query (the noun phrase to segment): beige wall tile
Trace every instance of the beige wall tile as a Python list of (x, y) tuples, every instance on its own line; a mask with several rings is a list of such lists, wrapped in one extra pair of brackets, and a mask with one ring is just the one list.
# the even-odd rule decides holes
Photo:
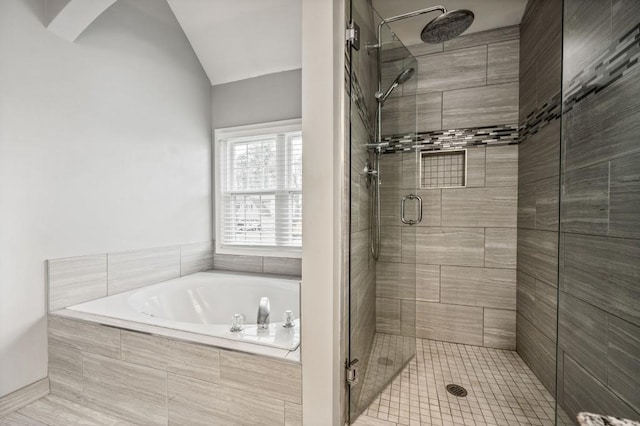
[(83, 403), (91, 408), (129, 419), (140, 424), (151, 425), (167, 425), (167, 376), (166, 372), (92, 354), (83, 354)]
[(214, 258), (214, 268), (217, 270), (225, 270), (261, 273), (263, 270), (263, 258), (259, 256), (247, 256), (224, 254), (215, 253)]
[(301, 258), (270, 257), (263, 257), (263, 272), (267, 273), (283, 275), (289, 275), (299, 277), (301, 276)]
[[(441, 189), (422, 189), (417, 191), (417, 194), (423, 199), (422, 210), (423, 215), (422, 220), (417, 226), (441, 226)], [(406, 217), (409, 219), (417, 217), (417, 204), (412, 202), (414, 209), (409, 208), (411, 202), (407, 201)]]
[(459, 343), (482, 346), (483, 308), (442, 304), (418, 301), (416, 304), (416, 329), (417, 337)]
[(463, 49), (418, 57), (418, 93), (433, 92), (479, 86), (484, 86), (486, 82), (487, 54), (487, 45)]
[(202, 271), (213, 269), (214, 242), (212, 241), (197, 243), (180, 245), (180, 275), (182, 276), (191, 274)]
[(207, 382), (170, 373), (168, 377), (168, 410), (169, 424), (200, 426), (209, 426), (215, 424), (252, 426), (257, 425), (283, 425), (285, 417), (284, 401), (273, 398), (269, 393), (261, 392), (255, 389), (253, 393), (224, 386), (220, 384)]
[(451, 50), (458, 49), (490, 43), (495, 43), (509, 40), (518, 39), (520, 35), (520, 30), (519, 25), (514, 25), (485, 31), (463, 35), (455, 38), (444, 43), (444, 50)]
[(85, 352), (89, 352), (98, 354), (113, 358), (120, 359), (120, 330), (98, 324), (66, 319), (50, 315), (48, 320), (49, 334), (50, 338), (56, 338), (60, 340), (70, 347)]
[(417, 132), (424, 132), (440, 130), (442, 129), (442, 92), (432, 92), (434, 93), (418, 94), (417, 97)]
[(220, 373), (221, 383), (226, 386), (267, 395), (271, 397), (289, 401), (296, 403), (301, 403), (301, 364), (236, 352), (222, 351), (220, 353)]
[(467, 148), (467, 164), (466, 187), (485, 187), (486, 163), (486, 149), (483, 145), (482, 147), (471, 147)]
[(416, 300), (435, 302), (440, 302), (440, 265), (430, 265), (416, 264)]
[(519, 77), (519, 58), (520, 54), (519, 47), (519, 39), (489, 44), (488, 51), (487, 84), (496, 84), (508, 82), (518, 81)]
[(517, 228), (485, 228), (485, 267), (504, 268), (515, 269), (517, 264)]
[(49, 312), (76, 304), (103, 297), (107, 295), (107, 255), (94, 255), (60, 259), (48, 260)]
[(220, 352), (218, 348), (186, 342), (174, 340), (167, 340), (166, 344), (167, 348), (167, 371), (178, 374), (201, 379), (207, 381), (218, 381), (220, 374), (220, 368), (219, 364)]
[(449, 304), (488, 307), (502, 309), (516, 309), (516, 270), (447, 266), (441, 266), (441, 302)]
[(518, 83), (506, 83), (496, 85), (475, 87), (445, 91), (443, 95), (443, 129), (453, 129), (502, 124), (514, 124), (518, 122), (519, 101), (518, 96)]
[(442, 189), (442, 226), (473, 227), (517, 227), (517, 187), (505, 187), (503, 188), (466, 188)]
[[(425, 228), (416, 228), (416, 262), (427, 264), (474, 266), (484, 266), (484, 228), (454, 228), (450, 227), (442, 228)], [(404, 246), (403, 248), (403, 258), (404, 256)]]
[(508, 146), (486, 147), (486, 187), (516, 187), (518, 178), (518, 145), (506, 145)]
[(376, 300), (376, 331), (381, 333), (398, 334), (400, 333), (401, 311), (401, 301), (398, 299), (378, 298)]
[(180, 246), (157, 248), (123, 252), (111, 253), (107, 254), (108, 268), (108, 295), (117, 294), (137, 288), (175, 278), (180, 277)]
[(401, 262), (401, 250), (402, 246), (401, 241), (401, 233), (403, 228), (399, 226), (386, 226), (382, 223), (380, 234), (381, 240), (379, 261), (396, 262)]
[(484, 309), (484, 333), (483, 346), (502, 349), (515, 350), (516, 344), (516, 311), (510, 310)]
[(285, 400), (285, 426), (302, 426), (302, 405), (289, 402)]
[(67, 345), (64, 341), (50, 336), (48, 340), (48, 370), (51, 394), (65, 398), (71, 401), (80, 401), (82, 394), (82, 352)]
[(166, 370), (167, 362), (167, 354), (166, 339), (158, 336), (123, 330), (121, 332), (121, 356), (122, 360), (128, 362), (162, 370)]
[(392, 262), (376, 262), (376, 297), (389, 298), (414, 299), (416, 294), (416, 269), (412, 265)]

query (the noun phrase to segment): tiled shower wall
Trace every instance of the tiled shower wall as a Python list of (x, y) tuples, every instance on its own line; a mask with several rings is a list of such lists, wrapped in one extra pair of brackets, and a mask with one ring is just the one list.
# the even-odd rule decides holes
[[(515, 349), (517, 175), (518, 147), (514, 145), (470, 147), (467, 151), (467, 185), (463, 188), (417, 190), (424, 201), (422, 223), (413, 228), (400, 222), (400, 201), (403, 195), (416, 192), (415, 152), (383, 154), (381, 168), (382, 234), (382, 252), (377, 267), (376, 327), (379, 332), (397, 334), (414, 320), (410, 318), (414, 278), (417, 284), (416, 333), (418, 337), (482, 346)], [(518, 86), (519, 28), (515, 26), (463, 36), (441, 45), (418, 45), (409, 47), (419, 62), (417, 92), (418, 132), (458, 129), (476, 129), (483, 126), (516, 125), (518, 120)], [(388, 100), (383, 110), (383, 134), (408, 134), (412, 132), (402, 120), (404, 109), (416, 107), (412, 93), (399, 93)], [(391, 62), (383, 65), (383, 72), (391, 81), (399, 71), (397, 64)], [(411, 264), (415, 254), (417, 265), (414, 270)]]
[(591, 411), (640, 420), (640, 66), (637, 61), (640, 54), (640, 2), (632, 0), (565, 0), (563, 96), (562, 175), (558, 329), (558, 402), (572, 418), (579, 411)]
[[(562, 3), (555, 0), (535, 0), (528, 3), (521, 25), (520, 92), (520, 117), (521, 133), (518, 175), (519, 190), (518, 209), (517, 323), (517, 351), (549, 391), (554, 392), (555, 384), (557, 284), (559, 163), (560, 149), (560, 118), (559, 114), (544, 120), (535, 119), (545, 110), (546, 105), (555, 105), (558, 110), (560, 106), (562, 41), (561, 39)], [(534, 126), (538, 131), (529, 131)]]

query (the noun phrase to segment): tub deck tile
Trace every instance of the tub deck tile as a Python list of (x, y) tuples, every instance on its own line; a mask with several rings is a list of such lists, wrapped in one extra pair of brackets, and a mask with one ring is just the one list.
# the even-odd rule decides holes
[(222, 384), (251, 392), (258, 392), (296, 403), (301, 403), (301, 366), (295, 363), (246, 354), (226, 351), (220, 351), (220, 376)]
[(49, 336), (60, 339), (70, 346), (83, 352), (88, 352), (118, 359), (120, 358), (120, 330), (98, 324), (79, 321), (70, 320), (56, 316), (49, 316), (48, 320)]
[(167, 374), (162, 371), (100, 356), (91, 354), (83, 354), (83, 403), (90, 408), (126, 418), (137, 424), (154, 425), (167, 425)]
[(206, 381), (215, 382), (219, 381), (220, 375), (220, 368), (219, 364), (220, 350), (216, 348), (191, 343), (172, 340), (168, 340), (167, 345), (168, 349), (167, 354), (167, 372), (200, 379)]
[(222, 385), (168, 373), (168, 412), (170, 424), (207, 425), (215, 424), (252, 426), (257, 425), (283, 425), (285, 416), (284, 401), (266, 396), (226, 387)]
[(285, 401), (285, 426), (302, 426), (302, 405), (289, 402), (290, 401)]
[(50, 335), (48, 340), (49, 370), (50, 392), (54, 395), (65, 398), (69, 400), (79, 402), (82, 395), (82, 352), (68, 345), (64, 341)]

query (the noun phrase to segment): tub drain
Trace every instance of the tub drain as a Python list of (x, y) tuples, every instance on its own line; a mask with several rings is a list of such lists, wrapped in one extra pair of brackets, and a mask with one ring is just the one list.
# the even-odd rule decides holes
[(455, 384), (449, 384), (446, 386), (446, 390), (451, 394), (457, 397), (466, 397), (467, 395), (467, 390), (463, 387), (459, 385)]
[(378, 363), (381, 365), (388, 366), (392, 365), (394, 362), (393, 360), (387, 357), (379, 357), (378, 359)]

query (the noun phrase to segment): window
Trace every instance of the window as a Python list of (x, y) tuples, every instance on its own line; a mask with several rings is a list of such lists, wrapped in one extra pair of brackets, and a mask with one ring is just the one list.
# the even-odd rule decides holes
[(216, 158), (216, 249), (221, 253), (295, 257), (301, 257), (302, 235), (302, 140), (300, 119), (287, 121), (215, 130)]

